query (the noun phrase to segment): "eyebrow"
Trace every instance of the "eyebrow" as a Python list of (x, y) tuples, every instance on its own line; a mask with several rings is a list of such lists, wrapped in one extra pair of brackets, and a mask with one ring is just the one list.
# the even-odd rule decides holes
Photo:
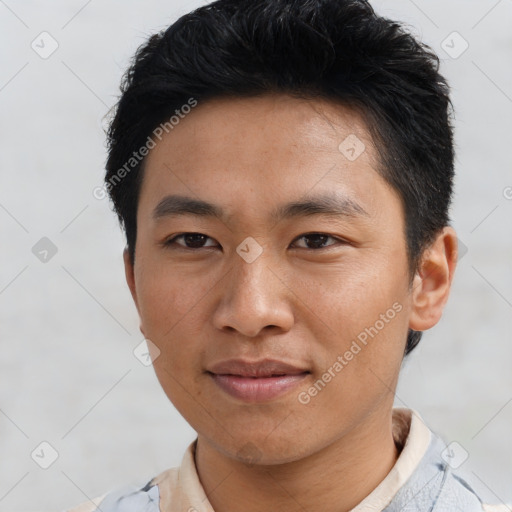
[[(270, 215), (270, 221), (277, 222), (287, 219), (315, 215), (337, 216), (354, 218), (363, 216), (368, 217), (370, 216), (362, 206), (350, 198), (333, 194), (309, 195), (300, 200), (294, 201), (278, 206)], [(159, 202), (153, 211), (153, 218), (157, 220), (167, 217), (190, 215), (200, 217), (210, 217), (225, 221), (228, 217), (221, 207), (212, 203), (186, 196), (176, 195), (168, 195)]]

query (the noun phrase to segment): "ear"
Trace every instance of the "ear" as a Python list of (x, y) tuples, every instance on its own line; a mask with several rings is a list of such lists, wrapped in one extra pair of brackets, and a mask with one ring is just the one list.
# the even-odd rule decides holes
[[(130, 290), (132, 297), (140, 317), (140, 313), (137, 296), (134, 273), (134, 266), (131, 261), (129, 254), (128, 248), (125, 248), (123, 252), (123, 258), (124, 262), (125, 274), (126, 281)], [(144, 335), (141, 321), (140, 329), (143, 335)]]
[(437, 324), (441, 317), (445, 305), (448, 299), (457, 262), (458, 246), (456, 232), (451, 226), (445, 226), (431, 245), (425, 250), (418, 270), (413, 281), (411, 311), (409, 322), (409, 327), (414, 330), (419, 331), (427, 330)]

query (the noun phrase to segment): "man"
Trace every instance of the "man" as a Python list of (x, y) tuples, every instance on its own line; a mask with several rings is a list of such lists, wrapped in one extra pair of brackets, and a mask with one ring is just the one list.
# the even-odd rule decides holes
[(195, 512), (268, 511), (483, 511), (500, 510), (483, 504), (469, 484), (453, 473), (443, 454), (446, 447), (413, 410), (392, 408), (402, 360), (420, 341), (421, 333), (437, 324), (449, 295), (457, 259), (457, 236), (449, 221), (454, 159), (448, 85), (438, 71), (438, 58), (397, 24), (376, 15), (366, 0), (220, 0), (186, 15), (140, 48), (126, 76), (109, 135), (109, 155), (105, 184), (126, 234), (125, 271), (159, 382), (174, 405), (198, 434), (187, 450), (180, 468), (169, 469), (139, 488), (112, 492), (77, 510)]

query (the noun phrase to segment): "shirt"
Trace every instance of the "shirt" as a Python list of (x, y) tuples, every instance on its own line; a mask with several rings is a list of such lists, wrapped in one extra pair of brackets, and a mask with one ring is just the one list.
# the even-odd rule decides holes
[[(484, 505), (470, 485), (449, 467), (450, 454), (442, 440), (428, 428), (415, 410), (395, 407), (392, 411), (393, 425), (393, 437), (399, 453), (396, 463), (381, 483), (350, 512), (510, 512), (510, 505)], [(186, 448), (180, 467), (168, 469), (152, 479), (144, 485), (119, 489), (68, 511), (73, 512), (129, 512), (214, 512), (199, 479), (194, 458), (197, 439)]]

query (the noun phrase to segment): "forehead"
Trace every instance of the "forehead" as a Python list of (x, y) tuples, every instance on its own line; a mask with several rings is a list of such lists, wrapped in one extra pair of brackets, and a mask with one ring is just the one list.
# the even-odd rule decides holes
[(347, 196), (358, 197), (364, 202), (373, 203), (377, 195), (389, 187), (376, 171), (378, 163), (375, 148), (362, 117), (354, 109), (324, 100), (299, 99), (284, 95), (272, 95), (252, 98), (227, 98), (211, 100), (199, 105), (159, 141), (146, 158), (144, 177), (141, 192), (141, 203), (156, 203), (169, 193), (179, 193), (218, 203), (219, 201), (246, 209), (256, 209), (311, 193), (332, 192), (335, 188)]
[[(243, 151), (249, 155), (258, 150), (263, 156), (271, 152), (277, 156), (292, 151), (296, 153), (309, 152), (313, 149), (338, 154), (339, 144), (351, 135), (357, 137), (366, 147), (366, 156), (373, 156), (373, 143), (361, 115), (356, 109), (337, 103), (321, 99), (300, 99), (285, 95), (272, 94), (263, 96), (244, 98), (218, 98), (201, 103), (190, 113), (182, 117), (177, 124), (163, 137), (172, 149), (174, 158), (181, 155), (180, 147), (184, 141), (186, 145), (185, 151), (191, 148), (201, 150), (196, 154), (186, 156), (195, 157), (206, 151), (228, 157), (231, 153)], [(163, 143), (151, 153), (158, 154), (165, 149)]]

